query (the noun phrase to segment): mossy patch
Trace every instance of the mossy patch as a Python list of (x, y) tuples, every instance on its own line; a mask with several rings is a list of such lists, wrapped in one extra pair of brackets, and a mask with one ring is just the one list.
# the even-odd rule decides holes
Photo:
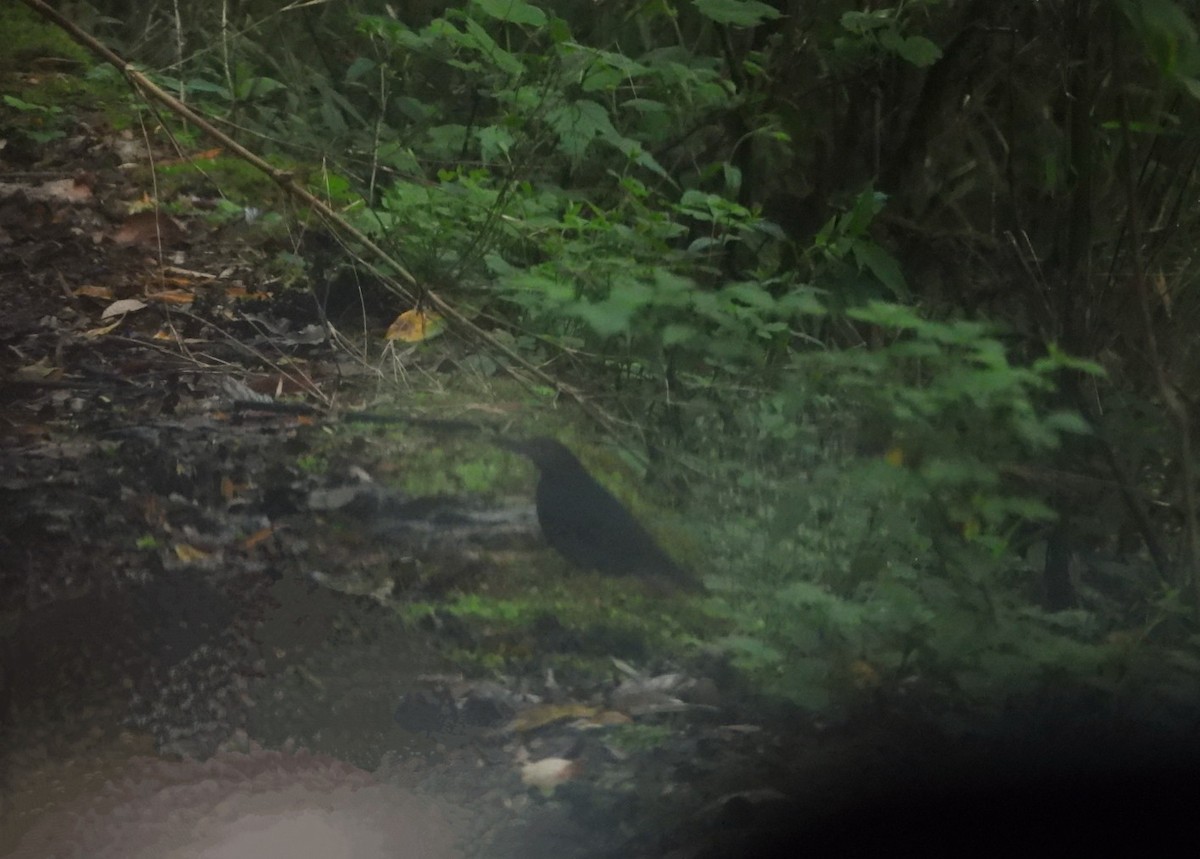
[(427, 448), (405, 456), (399, 461), (397, 477), (400, 487), (410, 494), (420, 496), (432, 495), (493, 494), (498, 488), (515, 482), (516, 468), (506, 454), (489, 444), (476, 440), (469, 442), (449, 442), (444, 446)]
[(49, 58), (77, 63), (85, 67), (91, 60), (90, 54), (72, 40), (59, 28), (47, 22), (27, 7), (17, 4), (8, 4), (0, 10), (0, 32), (5, 35), (0, 41), (0, 73), (27, 71), (40, 60)]
[(713, 619), (702, 601), (671, 594), (656, 594), (636, 579), (607, 577), (565, 571), (557, 558), (548, 554), (535, 565), (498, 571), (485, 592), (461, 594), (439, 603), (409, 603), (398, 610), (410, 622), (451, 619), (460, 628), (447, 654), (455, 663), (489, 671), (525, 671), (546, 668), (594, 679), (605, 678), (612, 672), (612, 656), (641, 663), (653, 657), (685, 657), (703, 637), (713, 634)]

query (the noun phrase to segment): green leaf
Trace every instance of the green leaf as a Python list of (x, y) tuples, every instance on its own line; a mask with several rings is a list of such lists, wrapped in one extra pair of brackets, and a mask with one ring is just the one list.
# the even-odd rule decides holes
[(1162, 74), (1172, 77), (1181, 74), (1190, 76), (1196, 72), (1194, 59), (1197, 46), (1197, 33), (1187, 13), (1173, 0), (1124, 0), (1119, 5), (1141, 36), (1147, 52), (1157, 64)]
[(617, 90), (626, 79), (625, 75), (616, 69), (605, 67), (593, 67), (588, 70), (581, 82), (581, 89), (585, 92), (609, 92)]
[(562, 45), (573, 40), (573, 35), (568, 24), (564, 19), (556, 17), (551, 17), (550, 21), (550, 25), (547, 31), (554, 44), (558, 45)]
[(559, 149), (573, 158), (581, 158), (593, 140), (599, 136), (619, 137), (604, 107), (596, 102), (587, 100), (580, 100), (551, 110), (547, 115), (547, 121), (559, 137)]
[(327, 100), (321, 102), (319, 110), (320, 115), (327, 129), (331, 130), (336, 134), (341, 134), (346, 132), (348, 128), (344, 117), (332, 102)]
[(427, 132), (431, 145), (435, 152), (446, 155), (453, 155), (461, 151), (467, 132), (466, 127), (458, 124), (450, 124), (428, 128)]
[(798, 315), (821, 316), (825, 315), (827, 311), (818, 296), (818, 290), (808, 286), (799, 286), (778, 300), (778, 310), (781, 315)]
[(507, 155), (515, 141), (513, 135), (506, 129), (496, 126), (489, 126), (476, 131), (476, 136), (480, 143), (482, 156), (486, 162), (493, 160), (499, 155)]
[(1051, 413), (1045, 417), (1045, 422), (1048, 427), (1059, 431), (1087, 435), (1092, 435), (1093, 427), (1078, 413), (1065, 411)]
[(380, 163), (400, 172), (414, 175), (420, 173), (422, 168), (415, 154), (408, 148), (395, 141), (389, 141), (381, 144), (376, 152), (376, 157)]
[(925, 321), (911, 308), (903, 305), (878, 301), (872, 301), (864, 307), (854, 308), (847, 311), (847, 315), (854, 319), (886, 327), (901, 329), (916, 329), (924, 327)]
[(653, 114), (664, 113), (668, 111), (667, 105), (659, 101), (643, 98), (633, 98), (622, 102), (621, 107), (635, 110), (644, 114)]
[(588, 324), (598, 336), (606, 337), (628, 332), (631, 315), (630, 308), (609, 300), (594, 303), (580, 302), (566, 309), (570, 313)]
[(699, 333), (695, 328), (689, 325), (678, 323), (671, 323), (663, 327), (661, 334), (662, 346), (667, 347), (680, 344), (694, 339)]
[(498, 253), (494, 252), (489, 252), (485, 254), (483, 259), (488, 271), (500, 277), (515, 277), (520, 275), (521, 270), (513, 266)]
[(251, 100), (263, 97), (280, 89), (286, 89), (286, 85), (279, 81), (268, 77), (254, 77), (243, 81), (238, 88), (238, 100)]
[(840, 23), (843, 28), (857, 35), (862, 35), (872, 30), (883, 28), (890, 28), (894, 26), (893, 10), (885, 9), (873, 12), (850, 11), (843, 14), (840, 19)]
[(776, 664), (783, 662), (783, 654), (757, 637), (731, 635), (722, 640), (722, 644), (725, 649), (736, 655), (758, 662)]
[(23, 132), (32, 140), (38, 143), (45, 143), (65, 137), (65, 132), (61, 130), (44, 130), (28, 129)]
[(653, 291), (645, 284), (631, 280), (625, 280), (613, 285), (608, 297), (598, 302), (580, 302), (567, 309), (570, 313), (588, 323), (596, 333), (603, 337), (628, 332), (631, 320), (636, 313), (653, 300)]
[(347, 70), (345, 76), (346, 82), (351, 82), (374, 70), (378, 64), (370, 57), (357, 57)]
[(852, 245), (851, 249), (857, 263), (862, 268), (867, 268), (897, 299), (906, 300), (912, 297), (897, 261), (881, 247), (872, 242), (857, 239)]
[(717, 23), (741, 27), (754, 27), (766, 20), (776, 20), (782, 15), (776, 8), (754, 0), (693, 0), (693, 4), (701, 15)]
[(939, 47), (927, 38), (920, 36), (911, 36), (902, 40), (897, 49), (898, 54), (904, 59), (918, 68), (925, 68), (931, 65), (941, 58), (942, 53)]
[(934, 485), (942, 486), (967, 485), (993, 485), (997, 482), (998, 476), (995, 468), (973, 459), (960, 458), (931, 457), (920, 466), (920, 473), (925, 480)]
[[(187, 82), (186, 87), (189, 92), (208, 93), (214, 94), (226, 99), (231, 97), (229, 90), (225, 86), (202, 79), (194, 79)], [(178, 89), (178, 85), (174, 89)]]
[(1032, 366), (1034, 372), (1040, 374), (1050, 373), (1064, 368), (1100, 377), (1106, 377), (1107, 373), (1104, 367), (1092, 361), (1071, 356), (1066, 353), (1055, 343), (1050, 343), (1047, 347), (1048, 355), (1035, 361)]
[(503, 278), (503, 283), (513, 300), (525, 306), (538, 307), (546, 304), (563, 305), (573, 300), (577, 293), (573, 285), (557, 278), (529, 272), (519, 271), (515, 276)]
[(827, 606), (838, 600), (824, 588), (819, 585), (802, 581), (795, 581), (790, 583), (777, 594), (781, 603), (789, 607), (815, 606)]
[(677, 275), (670, 271), (662, 268), (656, 268), (653, 273), (655, 300), (659, 305), (668, 304), (674, 306), (681, 306), (687, 301), (696, 288), (695, 282), (688, 278)]
[(855, 238), (863, 236), (876, 215), (882, 210), (886, 199), (886, 195), (868, 188), (859, 194), (855, 201), (854, 207), (840, 219), (841, 232), (848, 237)]
[(30, 103), (11, 95), (6, 94), (2, 97), (5, 104), (20, 111), (26, 112), (49, 113), (53, 112), (51, 108), (41, 105)]
[[(602, 138), (617, 149), (631, 161), (639, 166), (647, 169), (664, 178), (670, 178), (665, 170), (649, 152), (645, 151), (641, 144), (637, 141), (619, 134), (609, 123), (609, 130), (601, 134)], [(605, 114), (605, 121), (607, 121), (607, 114)]]
[(1190, 76), (1179, 76), (1177, 80), (1194, 100), (1200, 100), (1200, 80)]
[(522, 0), (472, 0), (472, 4), (486, 15), (498, 20), (518, 24), (540, 27), (547, 23), (546, 14), (540, 9)]
[(722, 295), (751, 307), (766, 310), (773, 310), (777, 304), (775, 298), (758, 284), (750, 282), (733, 283), (721, 290)]
[(513, 54), (500, 47), (481, 25), (473, 20), (469, 19), (465, 23), (470, 39), (463, 39), (464, 43), (469, 44), (473, 41), (475, 47), (497, 67), (504, 72), (514, 77), (522, 75), (525, 70), (524, 64)]
[[(742, 172), (740, 168), (728, 162), (724, 162), (722, 166), (724, 174), (725, 186), (734, 197), (742, 186)], [(783, 231), (780, 231), (781, 236)]]

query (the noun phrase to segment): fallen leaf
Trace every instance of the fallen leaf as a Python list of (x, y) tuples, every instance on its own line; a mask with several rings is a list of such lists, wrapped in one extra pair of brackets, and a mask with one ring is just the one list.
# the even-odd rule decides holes
[(92, 190), (89, 184), (87, 174), (82, 174), (78, 178), (48, 181), (42, 184), (41, 189), (51, 198), (69, 202), (82, 202), (92, 197)]
[(183, 164), (193, 163), (197, 161), (214, 160), (222, 154), (223, 150), (220, 148), (212, 148), (180, 158), (162, 161), (160, 166), (171, 166)]
[(400, 314), (389, 327), (385, 335), (385, 341), (398, 340), (408, 343), (422, 342), (437, 336), (445, 329), (445, 322), (439, 315), (416, 309), (411, 309)]
[(140, 213), (154, 210), (157, 204), (154, 198), (144, 192), (139, 199), (130, 203), (127, 208), (127, 212), (130, 214)]
[(571, 780), (579, 775), (582, 771), (582, 766), (579, 762), (563, 758), (551, 757), (528, 763), (521, 767), (521, 778), (524, 785), (537, 788), (547, 794), (552, 793), (557, 786)]
[(85, 285), (74, 290), (72, 294), (77, 296), (101, 299), (111, 299), (113, 295), (113, 290), (109, 287), (98, 285)]
[(154, 211), (131, 213), (112, 237), (116, 244), (126, 246), (140, 245), (145, 247), (170, 246), (181, 242), (185, 235), (183, 227), (174, 219), (160, 212)]
[(591, 721), (598, 726), (607, 726), (633, 724), (633, 719), (626, 714), (613, 710), (606, 710), (597, 714)]
[(590, 718), (600, 713), (600, 708), (588, 705), (578, 704), (556, 704), (534, 707), (520, 713), (508, 726), (508, 731), (527, 732), (558, 722), (580, 718)]
[(20, 381), (31, 382), (47, 381), (60, 379), (63, 375), (63, 370), (49, 363), (45, 356), (36, 362), (19, 368), (13, 372), (13, 378)]
[(90, 337), (97, 337), (105, 335), (116, 329), (120, 325), (121, 319), (119, 319), (114, 322), (106, 326), (90, 329), (84, 332), (85, 336)]
[(175, 553), (179, 560), (186, 562), (196, 562), (204, 560), (210, 557), (210, 553), (203, 550), (187, 544), (180, 543), (174, 546)]
[(210, 281), (218, 279), (218, 276), (210, 273), (181, 268), (177, 266), (165, 266), (163, 270), (166, 274), (178, 276), (180, 282), (189, 283), (197, 280)]
[(364, 596), (373, 599), (383, 606), (388, 606), (395, 587), (395, 581), (391, 579), (375, 580), (355, 575), (343, 576), (332, 576), (322, 571), (314, 570), (308, 574), (311, 579), (322, 586), (338, 592), (354, 596)]
[(275, 529), (272, 525), (259, 530), (247, 537), (242, 542), (242, 548), (248, 550), (255, 547), (269, 538), (274, 534)]
[(148, 305), (137, 299), (130, 299), (118, 300), (109, 305), (101, 314), (101, 319), (106, 319), (145, 309)]
[(269, 300), (273, 297), (273, 293), (266, 291), (259, 291), (251, 292), (243, 285), (228, 286), (225, 291), (225, 296), (230, 299), (238, 300), (240, 299), (263, 300)]
[(195, 297), (193, 293), (182, 290), (166, 290), (146, 295), (147, 300), (169, 304), (180, 305), (193, 304)]

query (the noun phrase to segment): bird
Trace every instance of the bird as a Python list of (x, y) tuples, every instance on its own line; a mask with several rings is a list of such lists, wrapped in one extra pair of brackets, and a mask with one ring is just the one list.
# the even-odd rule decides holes
[(540, 472), (535, 495), (538, 522), (548, 544), (574, 566), (606, 575), (631, 575), (693, 591), (703, 590), (700, 582), (672, 559), (620, 501), (590, 474), (571, 450), (556, 440), (545, 436), (520, 440), (498, 440), (498, 446), (529, 458)]

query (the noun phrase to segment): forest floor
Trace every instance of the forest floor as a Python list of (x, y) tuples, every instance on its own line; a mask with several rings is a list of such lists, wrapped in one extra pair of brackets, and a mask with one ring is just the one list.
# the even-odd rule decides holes
[[(855, 844), (949, 853), (959, 785), (994, 786), (973, 767), (998, 758), (992, 740), (946, 728), (946, 721), (864, 701), (861, 713), (830, 719), (756, 696), (729, 666), (696, 642), (708, 619), (701, 601), (571, 572), (542, 546), (532, 511), (530, 467), (488, 443), (488, 434), (568, 422), (452, 338), (395, 348), (381, 346), (390, 313), (341, 275), (336, 242), (294, 238), (285, 220), (230, 207), (204, 182), (154, 189), (140, 140), (82, 112), (60, 139), (36, 145), (15, 136), (0, 154), (0, 794), (0, 857), (274, 855), (303, 856), (301, 838), (319, 855), (527, 857), (751, 856), (823, 851)], [(1087, 787), (1018, 789), (1002, 782), (974, 805), (982, 821), (971, 838), (1010, 837), (1019, 822), (1039, 845), (1088, 798)], [(396, 414), (398, 423), (339, 422), (334, 403)], [(158, 151), (157, 166), (202, 171), (211, 153), (189, 160)], [(271, 843), (237, 828), (248, 818), (276, 821)], [(1094, 738), (1066, 733), (1049, 744), (1087, 746)]]
[[(605, 619), (609, 602), (653, 625), (671, 622), (670, 598), (570, 572), (540, 544), (530, 498), (529, 468), (476, 434), (448, 431), (466, 417), (495, 426), (525, 408), (530, 396), (471, 365), (452, 342), (387, 351), (369, 362), (344, 347), (307, 284), (290, 284), (282, 263), (308, 252), (285, 231), (217, 214), (219, 198), (180, 190), (152, 205), (145, 179), (146, 146), (94, 116), (52, 143), (9, 147), (0, 177), (0, 701), (3, 720), (0, 855), (166, 855), (160, 820), (188, 813), (194, 831), (227, 836), (228, 801), (294, 820), (300, 811), (281, 784), (307, 785), (325, 799), (365, 774), (395, 793), (345, 803), (356, 831), (426, 845), (400, 855), (540, 856), (739, 855), (739, 844), (794, 825), (797, 807), (812, 821), (898, 778), (939, 743), (929, 732), (868, 724), (834, 730), (785, 708), (753, 703), (720, 665), (698, 652), (661, 654), (627, 623), (572, 623), (567, 604)], [(338, 425), (325, 409), (290, 411), (280, 400), (393, 407), (403, 399), (410, 425)], [(487, 611), (529, 591), (554, 597), (512, 624)], [(365, 317), (361, 301), (355, 323), (376, 339), (388, 320)], [(438, 609), (476, 595), (478, 612)], [(396, 827), (399, 808), (423, 823)]]

